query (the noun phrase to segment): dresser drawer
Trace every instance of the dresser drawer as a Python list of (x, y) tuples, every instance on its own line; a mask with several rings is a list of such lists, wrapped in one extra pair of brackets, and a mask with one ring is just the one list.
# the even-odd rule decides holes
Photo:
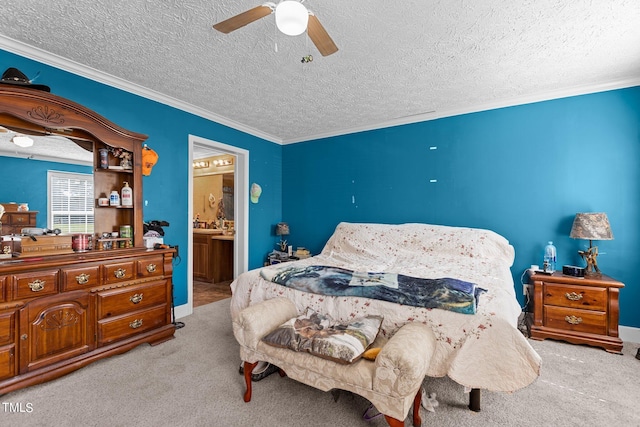
[(0, 346), (6, 345), (14, 342), (15, 338), (15, 322), (16, 312), (12, 311), (6, 313), (0, 314)]
[(607, 333), (607, 316), (606, 312), (593, 311), (589, 310), (579, 310), (575, 309), (551, 306), (544, 306), (544, 327), (558, 329), (569, 331), (590, 333), (604, 335)]
[(44, 295), (55, 294), (58, 292), (58, 285), (59, 269), (46, 271), (29, 273), (15, 274), (12, 278), (12, 286), (13, 290), (12, 297), (15, 300), (27, 298), (39, 297)]
[(98, 295), (98, 319), (103, 319), (150, 307), (156, 305), (165, 303), (167, 301), (166, 280), (153, 282), (148, 284), (115, 289), (101, 292)]
[(134, 261), (127, 261), (118, 263), (108, 264), (104, 266), (104, 279), (105, 284), (111, 284), (123, 282), (131, 280), (135, 277)]
[(22, 212), (24, 213), (13, 212), (13, 213), (7, 213), (8, 225), (15, 226), (30, 227), (35, 227), (36, 219), (36, 213)]
[(62, 284), (63, 290), (74, 290), (87, 288), (97, 286), (100, 284), (100, 268), (99, 264), (94, 266), (86, 266), (75, 268), (62, 268)]
[(164, 274), (163, 268), (164, 266), (164, 258), (161, 256), (155, 256), (153, 257), (141, 259), (137, 261), (137, 274), (138, 278), (160, 276)]
[(578, 308), (599, 311), (606, 311), (607, 307), (607, 288), (580, 286), (566, 285), (545, 283), (544, 290), (544, 304), (565, 307)]
[(141, 311), (137, 311), (129, 315), (122, 316), (105, 320), (98, 321), (98, 345), (103, 345), (126, 338), (130, 336), (157, 328), (166, 324), (166, 305), (160, 306)]

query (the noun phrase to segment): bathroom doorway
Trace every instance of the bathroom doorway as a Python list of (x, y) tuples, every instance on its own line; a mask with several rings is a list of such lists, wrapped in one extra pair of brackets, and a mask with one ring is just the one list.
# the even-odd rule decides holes
[[(232, 238), (232, 266), (229, 266), (231, 279), (248, 270), (248, 174), (249, 154), (247, 150), (192, 135), (189, 135), (189, 158), (191, 165), (189, 169), (189, 206), (188, 219), (190, 228), (196, 228), (196, 220), (202, 221), (197, 223), (198, 231), (189, 235), (188, 277), (188, 303), (184, 315), (190, 314), (194, 306), (194, 282), (200, 282), (204, 271), (194, 271), (194, 258), (198, 249), (194, 239), (194, 235), (220, 234), (218, 245), (230, 247), (228, 240)], [(221, 183), (219, 191), (204, 191), (195, 180), (200, 176), (208, 176), (213, 182), (214, 178)], [(220, 298), (222, 294), (214, 289), (211, 293), (213, 298)], [(181, 317), (177, 310), (176, 316)]]

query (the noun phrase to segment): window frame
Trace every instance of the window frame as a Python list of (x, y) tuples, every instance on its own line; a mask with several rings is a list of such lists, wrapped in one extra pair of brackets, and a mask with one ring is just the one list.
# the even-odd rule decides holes
[[(95, 229), (94, 182), (94, 178), (93, 174), (53, 170), (47, 170), (47, 225), (49, 229), (59, 228), (64, 233), (75, 234), (79, 233), (88, 234), (93, 234)], [(54, 203), (53, 184), (53, 179), (66, 179), (70, 181), (74, 179), (78, 179), (91, 183), (91, 188), (85, 193), (85, 207), (90, 210), (76, 211), (67, 208), (66, 214), (59, 213), (63, 211), (55, 211), (53, 204)], [(73, 224), (83, 224), (81, 223), (72, 223), (70, 218), (75, 215), (84, 216), (85, 220), (83, 230), (70, 229)], [(55, 218), (67, 215), (69, 222), (66, 228), (55, 224)]]

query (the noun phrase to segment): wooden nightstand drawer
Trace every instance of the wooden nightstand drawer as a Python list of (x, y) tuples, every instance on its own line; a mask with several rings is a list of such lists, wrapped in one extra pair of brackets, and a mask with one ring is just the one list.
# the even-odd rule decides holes
[(544, 306), (544, 323), (546, 327), (560, 329), (567, 331), (582, 332), (602, 335), (607, 333), (607, 316), (606, 312), (583, 310), (551, 306)]
[(146, 277), (162, 276), (164, 273), (164, 260), (162, 256), (154, 256), (156, 257), (142, 259), (137, 261), (137, 274), (139, 278)]
[(15, 212), (7, 214), (8, 220), (8, 225), (17, 226), (29, 227), (30, 226), (35, 226), (35, 222), (36, 214), (28, 212)]
[(98, 296), (98, 319), (103, 319), (116, 316), (156, 305), (165, 303), (167, 299), (166, 290), (166, 280), (158, 282), (157, 281), (146, 285), (121, 288), (100, 292)]
[(98, 322), (98, 344), (103, 345), (115, 341), (162, 326), (166, 324), (166, 306), (162, 305), (157, 307), (142, 311), (138, 311), (129, 315), (119, 317), (107, 320), (102, 320)]
[(607, 297), (607, 292), (606, 288), (588, 287), (545, 283), (544, 292), (544, 304), (565, 307), (578, 308), (599, 311), (606, 311)]
[(29, 298), (39, 297), (43, 295), (54, 294), (58, 292), (58, 280), (59, 270), (50, 270), (48, 271), (18, 274), (14, 275), (12, 279), (13, 288), (12, 299), (15, 300)]
[(135, 275), (134, 261), (125, 262), (110, 264), (104, 266), (104, 270), (105, 274), (104, 278), (105, 280), (105, 284), (111, 284), (123, 282), (128, 281), (134, 279)]
[(71, 290), (82, 289), (96, 286), (100, 284), (100, 268), (99, 264), (94, 266), (85, 266), (78, 268), (62, 268), (63, 282), (63, 290)]

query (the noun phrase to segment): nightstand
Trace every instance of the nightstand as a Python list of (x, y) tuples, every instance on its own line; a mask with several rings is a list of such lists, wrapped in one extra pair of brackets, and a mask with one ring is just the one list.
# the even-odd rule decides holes
[(548, 338), (566, 341), (575, 344), (584, 344), (601, 347), (612, 353), (621, 353), (623, 343), (618, 334), (619, 308), (619, 291), (625, 285), (607, 276), (578, 278), (564, 275), (560, 272), (556, 272), (552, 275), (537, 273), (529, 273), (529, 284), (533, 286), (533, 323), (531, 327), (531, 339), (542, 340)]

